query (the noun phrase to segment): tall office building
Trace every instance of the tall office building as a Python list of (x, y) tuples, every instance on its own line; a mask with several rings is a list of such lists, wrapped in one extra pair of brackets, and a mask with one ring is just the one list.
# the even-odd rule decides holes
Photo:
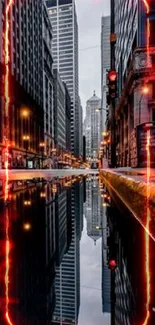
[(101, 105), (101, 100), (100, 98), (96, 96), (95, 91), (93, 95), (87, 102), (86, 109), (85, 127), (86, 145), (86, 157), (91, 161), (96, 161), (97, 159), (101, 136), (101, 127), (100, 123), (101, 119), (101, 111), (100, 113)]
[(101, 107), (103, 110), (102, 109), (101, 127), (102, 131), (105, 131), (106, 116), (106, 112), (105, 110), (107, 107), (107, 72), (110, 68), (110, 16), (101, 17)]
[(61, 148), (66, 149), (66, 100), (65, 96), (66, 96), (65, 86), (61, 79), (57, 69), (54, 69), (54, 137), (56, 146), (60, 146), (58, 147)]
[[(38, 155), (37, 159), (34, 161), (37, 163), (39, 157), (39, 144), (43, 136), (43, 57), (42, 8), (43, 4), (42, 0), (36, 0), (32, 1), (13, 1), (9, 14), (9, 26), (10, 30), (9, 35), (9, 60), (10, 58), (9, 67), (10, 92), (10, 98), (9, 117), (10, 125), (9, 140), (11, 144), (10, 154), (12, 167), (26, 166), (27, 157), (34, 159), (34, 155)], [(0, 100), (0, 119), (1, 123), (0, 128), (0, 143), (4, 144), (5, 130), (4, 101), (4, 75), (6, 70), (4, 65), (6, 54), (4, 48), (4, 35), (6, 23), (5, 8), (8, 2), (9, 1), (0, 1), (0, 65), (1, 69), (0, 80), (1, 85)], [(2, 158), (0, 166), (4, 166), (4, 161), (3, 146), (1, 146), (1, 154)], [(25, 158), (24, 148), (27, 152), (27, 156)]]
[(47, 159), (46, 164), (50, 168), (52, 163), (51, 156), (51, 151), (54, 146), (54, 112), (53, 93), (54, 89), (53, 74), (53, 69), (52, 46), (52, 27), (51, 23), (49, 19), (48, 12), (44, 0), (43, 2), (43, 80), (44, 102), (44, 137), (43, 141), (44, 143), (44, 147), (40, 142), (40, 147), (41, 151), (43, 150), (46, 154)]
[(50, 18), (53, 28), (53, 52), (54, 66), (58, 71), (62, 79), (66, 84), (68, 88), (70, 94), (71, 100), (71, 144), (72, 152), (78, 155), (78, 144), (76, 140), (77, 139), (78, 131), (77, 127), (78, 123), (77, 119), (78, 117), (79, 102), (78, 95), (79, 89), (78, 66), (78, 30), (75, 0), (46, 0), (46, 2)]

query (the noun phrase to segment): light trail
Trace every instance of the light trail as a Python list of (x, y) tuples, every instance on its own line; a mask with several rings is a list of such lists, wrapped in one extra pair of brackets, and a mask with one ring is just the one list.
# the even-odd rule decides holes
[[(150, 49), (150, 19), (151, 18), (147, 17), (147, 42), (146, 40), (147, 44), (146, 46), (147, 48), (147, 57), (149, 61), (149, 59)], [(142, 0), (145, 6), (147, 15), (149, 15), (150, 11), (150, 6), (148, 0)], [(148, 64), (149, 62), (148, 60)]]
[(9, 313), (9, 277), (10, 263), (9, 259), (10, 251), (9, 226), (9, 213), (7, 205), (8, 204), (9, 196), (9, 168), (8, 170), (9, 164), (9, 126), (10, 128), (9, 117), (10, 95), (9, 79), (10, 75), (9, 64), (10, 59), (9, 50), (9, 38), (10, 26), (9, 17), (10, 9), (14, 1), (15, 0), (8, 0), (7, 3), (5, 11), (5, 21), (4, 44), (4, 54), (5, 52), (4, 59), (5, 70), (4, 83), (4, 105), (5, 127), (4, 139), (5, 153), (5, 180), (4, 197), (4, 201), (6, 205), (5, 215), (6, 229), (6, 253), (5, 251), (6, 256), (5, 261), (5, 317), (8, 325), (13, 325)]
[[(145, 265), (146, 285), (146, 317), (144, 321), (143, 325), (148, 325), (148, 323), (150, 318), (150, 314), (149, 307), (150, 309), (151, 291), (151, 287), (150, 280), (151, 276), (150, 269), (150, 239), (148, 233), (145, 233)], [(150, 207), (149, 203), (150, 197), (150, 166), (151, 168), (150, 161), (150, 143), (151, 135), (150, 130), (151, 129), (147, 130), (147, 143), (146, 147), (147, 161), (147, 201), (146, 222), (146, 227), (149, 233), (150, 227), (151, 216), (150, 213)], [(147, 41), (146, 39), (147, 45), (146, 44), (147, 49), (147, 67), (149, 67), (150, 51), (150, 17), (149, 19), (150, 8), (149, 1), (147, 0), (143, 0), (146, 10), (146, 14), (148, 15), (147, 20)]]
[[(146, 284), (146, 317), (144, 322), (143, 325), (147, 325), (149, 321), (150, 315), (149, 306), (150, 308), (151, 293), (151, 289), (150, 280), (151, 276), (150, 271), (150, 239), (148, 234), (146, 232), (145, 235), (145, 266)], [(151, 137), (150, 130), (147, 130), (147, 143), (146, 147), (147, 159), (147, 205), (146, 222), (146, 226), (149, 231), (151, 218), (150, 213), (150, 208), (149, 204), (150, 194), (150, 139)]]

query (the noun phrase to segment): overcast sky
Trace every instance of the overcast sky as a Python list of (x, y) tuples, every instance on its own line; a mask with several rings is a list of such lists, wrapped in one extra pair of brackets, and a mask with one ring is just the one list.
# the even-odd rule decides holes
[[(100, 97), (101, 95), (101, 74), (100, 72), (101, 68), (101, 64), (100, 55), (101, 57), (100, 48), (101, 21), (101, 16), (103, 15), (105, 16), (109, 14), (110, 0), (76, 0), (77, 14), (78, 18), (79, 34), (79, 72), (80, 94), (83, 108), (85, 113), (85, 108), (86, 102), (92, 95), (94, 90), (96, 90), (96, 95)], [(93, 46), (97, 46), (95, 49), (81, 50)]]

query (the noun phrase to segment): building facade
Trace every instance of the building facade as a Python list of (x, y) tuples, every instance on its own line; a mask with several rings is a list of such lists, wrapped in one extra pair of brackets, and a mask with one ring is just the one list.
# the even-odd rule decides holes
[(44, 101), (44, 142), (43, 140), (44, 146), (40, 143), (40, 147), (41, 151), (44, 150), (44, 154), (46, 154), (48, 167), (52, 167), (52, 148), (54, 148), (54, 102), (53, 104), (54, 96), (54, 92), (53, 94), (54, 86), (53, 70), (52, 47), (52, 27), (51, 23), (49, 19), (48, 12), (45, 4), (43, 1), (43, 79)]
[(101, 119), (101, 115), (100, 111), (101, 105), (101, 100), (100, 98), (96, 96), (95, 92), (94, 91), (94, 95), (87, 101), (86, 110), (85, 126), (86, 146), (86, 156), (87, 158), (90, 162), (97, 161), (99, 146), (100, 146), (101, 134), (101, 122), (100, 124)]
[(66, 150), (69, 152), (71, 152), (71, 101), (68, 89), (65, 83), (64, 82), (65, 90), (65, 94), (66, 110)]
[(106, 128), (105, 126), (106, 122), (106, 118), (107, 100), (107, 72), (109, 71), (110, 67), (110, 16), (101, 17), (101, 106), (102, 110), (101, 127), (102, 131), (104, 132)]
[(58, 71), (62, 79), (66, 84), (68, 88), (71, 99), (71, 148), (73, 153), (79, 155), (77, 141), (78, 130), (77, 127), (78, 122), (76, 119), (78, 116), (79, 103), (78, 98), (79, 87), (78, 72), (78, 30), (76, 10), (75, 4), (75, 0), (46, 0), (46, 3), (53, 28), (53, 52), (54, 66)]
[(64, 84), (61, 79), (57, 69), (54, 69), (54, 136), (56, 147), (60, 149), (66, 149), (66, 99), (65, 94), (66, 96), (65, 88)]
[[(112, 1), (113, 5), (112, 16), (112, 24), (116, 36), (115, 43), (115, 49), (113, 58), (117, 74), (117, 93), (116, 106), (115, 137), (114, 141), (116, 156), (116, 160), (117, 166), (123, 166), (142, 167), (146, 166), (146, 157), (145, 148), (147, 133), (145, 129), (145, 124), (155, 122), (155, 100), (154, 95), (155, 79), (153, 71), (155, 58), (154, 53), (155, 41), (153, 35), (153, 31), (155, 19), (155, 5), (153, 1), (148, 1), (148, 7), (146, 1), (140, 0), (127, 2), (123, 0), (118, 2)], [(154, 149), (152, 147), (152, 152), (153, 166), (155, 161)], [(154, 132), (154, 126), (150, 126), (152, 132)], [(145, 140), (141, 143), (142, 138)]]
[(9, 78), (11, 87), (9, 87), (10, 96), (9, 111), (9, 115), (6, 119), (5, 112), (4, 83), (6, 71), (5, 66), (5, 59), (7, 54), (5, 52), (5, 37), (4, 37), (6, 30), (6, 18), (7, 20), (5, 9), (8, 1), (0, 1), (0, 65), (1, 69), (0, 80), (1, 84), (0, 105), (0, 117), (1, 123), (0, 132), (1, 154), (1, 167), (4, 167), (4, 155), (3, 150), (5, 146), (4, 139), (6, 136), (5, 123), (7, 118), (7, 125), (9, 129), (10, 153), (10, 165), (17, 168), (26, 166), (28, 162), (28, 158), (32, 160), (35, 166), (37, 165), (39, 160), (39, 144), (43, 137), (43, 61), (42, 22), (42, 15), (43, 5), (42, 0), (36, 0), (32, 1), (17, 1), (13, 2), (9, 12), (9, 41), (10, 47), (8, 48), (9, 52)]

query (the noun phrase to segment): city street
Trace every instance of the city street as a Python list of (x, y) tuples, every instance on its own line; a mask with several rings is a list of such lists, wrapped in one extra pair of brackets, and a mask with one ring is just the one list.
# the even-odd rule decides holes
[[(55, 177), (60, 177), (76, 176), (83, 175), (83, 176), (92, 174), (93, 175), (98, 175), (100, 171), (96, 170), (86, 169), (61, 169), (55, 170), (57, 169), (49, 170), (43, 170), (38, 169), (34, 170), (9, 170), (9, 180), (25, 180), (29, 179), (38, 178), (51, 179)], [(5, 170), (0, 170), (0, 179), (3, 178), (5, 178)]]
[(14, 0), (0, 0), (0, 325), (155, 325), (155, 32), (155, 0)]

